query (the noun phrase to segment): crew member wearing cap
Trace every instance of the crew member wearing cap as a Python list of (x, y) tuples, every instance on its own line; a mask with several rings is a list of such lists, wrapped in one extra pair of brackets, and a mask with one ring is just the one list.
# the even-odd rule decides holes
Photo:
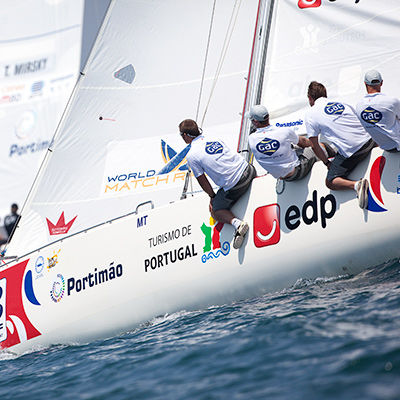
[[(348, 179), (348, 175), (357, 165), (360, 162), (368, 156), (373, 147), (376, 147), (376, 143), (372, 140), (359, 121), (354, 109), (349, 105), (345, 103), (336, 101), (328, 101), (326, 89), (324, 85), (313, 80), (309, 85), (308, 90), (308, 98), (311, 108), (305, 113), (305, 123), (308, 135), (315, 153), (324, 163), (328, 169), (326, 181), (326, 186), (332, 190), (340, 190), (353, 189), (356, 191), (360, 208), (365, 209), (368, 205), (368, 188), (369, 184), (367, 179), (362, 179), (355, 181)], [(318, 137), (320, 133), (337, 147), (338, 153), (335, 157), (331, 163), (323, 152), (318, 140)]]
[[(230, 150), (223, 141), (217, 138), (209, 136), (205, 137), (195, 121), (190, 119), (186, 119), (179, 124), (179, 130), (183, 140), (188, 144), (192, 145), (186, 157), (189, 165), (194, 175), (202, 188), (210, 196), (210, 211), (213, 218), (217, 221), (231, 224), (235, 230), (233, 240), (233, 246), (236, 250), (241, 246), (249, 227), (247, 223), (234, 216), (230, 209), (247, 190), (256, 174), (255, 168), (244, 160), (239, 154)], [(213, 188), (207, 177), (207, 174), (220, 189), (215, 193)]]
[[(286, 181), (292, 181), (299, 180), (305, 177), (310, 171), (317, 158), (311, 147), (311, 143), (309, 139), (305, 137), (297, 135), (293, 129), (284, 127), (280, 128), (272, 127), (269, 122), (269, 114), (267, 108), (262, 105), (255, 105), (250, 108), (246, 115), (251, 121), (256, 131), (252, 133), (249, 138), (249, 145), (251, 150), (259, 164), (275, 178), (280, 178)], [(297, 151), (293, 148), (292, 144), (298, 146)]]
[(357, 104), (356, 109), (357, 115), (361, 123), (374, 140), (381, 148), (390, 152), (395, 152), (400, 151), (400, 102), (397, 98), (381, 93), (381, 89), (383, 82), (381, 74), (375, 70), (370, 70), (365, 75), (364, 81), (367, 93)]

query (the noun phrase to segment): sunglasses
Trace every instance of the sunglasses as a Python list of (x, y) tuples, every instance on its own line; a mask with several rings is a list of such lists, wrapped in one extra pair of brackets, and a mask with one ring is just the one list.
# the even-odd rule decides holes
[[(183, 136), (185, 134), (188, 136), (193, 138), (197, 136), (195, 136), (191, 135), (186, 133), (187, 132), (180, 132), (180, 136)], [(198, 128), (200, 135), (203, 133), (202, 128)]]

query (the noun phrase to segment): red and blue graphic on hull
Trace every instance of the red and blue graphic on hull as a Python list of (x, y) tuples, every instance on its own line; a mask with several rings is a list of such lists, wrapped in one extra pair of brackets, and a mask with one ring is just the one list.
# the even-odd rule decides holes
[(9, 348), (24, 341), (42, 335), (33, 325), (26, 314), (23, 303), (22, 295), (24, 293), (32, 304), (40, 305), (33, 292), (31, 271), (28, 271), (24, 279), (25, 270), (29, 260), (26, 260), (0, 273), (0, 281), (2, 281), (1, 302), (0, 314), (4, 313), (1, 319), (6, 322), (1, 326), (0, 335), (0, 349)]
[[(374, 212), (383, 212), (388, 210), (384, 206), (384, 204), (381, 193), (381, 183), (383, 170), (387, 159), (383, 156), (379, 156), (374, 162), (371, 168), (370, 175), (370, 186), (368, 192), (368, 205), (367, 210)], [(374, 198), (372, 195), (373, 192)]]

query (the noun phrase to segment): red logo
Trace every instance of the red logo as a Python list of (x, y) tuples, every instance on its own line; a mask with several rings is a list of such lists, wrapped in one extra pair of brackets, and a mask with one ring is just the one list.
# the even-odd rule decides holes
[(302, 9), (304, 8), (308, 8), (317, 7), (321, 6), (321, 0), (299, 0), (298, 3), (298, 7)]
[(26, 275), (24, 283), (24, 274), (29, 260), (26, 260), (0, 273), (0, 318), (0, 349), (7, 348), (40, 335), (42, 335), (31, 322), (25, 311), (23, 295), (23, 287), (26, 293), (27, 279)]
[(278, 204), (269, 205), (257, 208), (254, 213), (254, 222), (253, 226), (254, 232), (254, 243), (256, 247), (263, 247), (276, 244), (280, 241), (280, 208)]
[(64, 212), (62, 212), (58, 221), (56, 225), (53, 224), (50, 220), (46, 218), (46, 219), (48, 226), (50, 235), (57, 235), (69, 233), (68, 232), (77, 217), (76, 215), (71, 221), (66, 224), (65, 221)]
[(382, 212), (387, 211), (382, 197), (381, 190), (381, 186), (383, 170), (387, 159), (383, 156), (379, 156), (374, 162), (371, 168), (370, 173), (370, 186), (368, 192), (368, 205), (367, 210), (375, 212)]

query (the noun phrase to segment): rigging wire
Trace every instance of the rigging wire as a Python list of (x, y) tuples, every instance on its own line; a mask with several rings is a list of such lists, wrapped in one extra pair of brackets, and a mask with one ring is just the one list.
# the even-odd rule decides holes
[(211, 38), (212, 29), (214, 20), (216, 4), (216, 0), (214, 0), (213, 7), (210, 24), (207, 43), (205, 56), (204, 61), (202, 74), (200, 88), (198, 99), (197, 109), (196, 114), (196, 121), (197, 121), (199, 113), (200, 105), (202, 94), (202, 92), (204, 84), (205, 74), (207, 63), (208, 57)]
[[(204, 59), (203, 68), (198, 99), (198, 101), (195, 120), (198, 120), (199, 113), (202, 94), (204, 83), (205, 78), (205, 74), (207, 63), (211, 38), (212, 29), (214, 20), (216, 4), (216, 0), (214, 0), (209, 29), (207, 42), (206, 51)], [(186, 174), (185, 179), (183, 190), (181, 195), (181, 199), (187, 198), (187, 189), (190, 182), (191, 193), (193, 197), (194, 190), (193, 192), (193, 182), (191, 178), (191, 169), (188, 165), (188, 170)]]
[[(213, 82), (211, 87), (211, 91), (200, 123), (198, 127), (202, 127), (207, 113), (210, 102), (217, 84), (228, 49), (237, 20), (242, 0), (236, 0), (232, 12), (225, 37)], [(205, 79), (205, 75), (211, 39), (212, 30), (214, 22), (216, 4), (216, 0), (214, 0), (212, 13), (211, 17), (206, 50), (204, 61), (198, 101), (196, 113), (196, 121), (198, 120), (203, 89)], [(186, 198), (188, 183), (190, 179), (191, 192), (193, 196), (193, 185), (191, 177), (191, 169), (189, 168), (185, 178), (184, 188), (181, 195), (181, 199)]]
[(226, 35), (224, 41), (220, 57), (217, 67), (210, 93), (203, 115), (200, 126), (202, 126), (204, 122), (209, 106), (221, 72), (224, 62), (231, 40), (237, 20), (239, 14), (239, 10), (242, 2), (242, 0), (236, 0), (233, 8), (228, 27)]

